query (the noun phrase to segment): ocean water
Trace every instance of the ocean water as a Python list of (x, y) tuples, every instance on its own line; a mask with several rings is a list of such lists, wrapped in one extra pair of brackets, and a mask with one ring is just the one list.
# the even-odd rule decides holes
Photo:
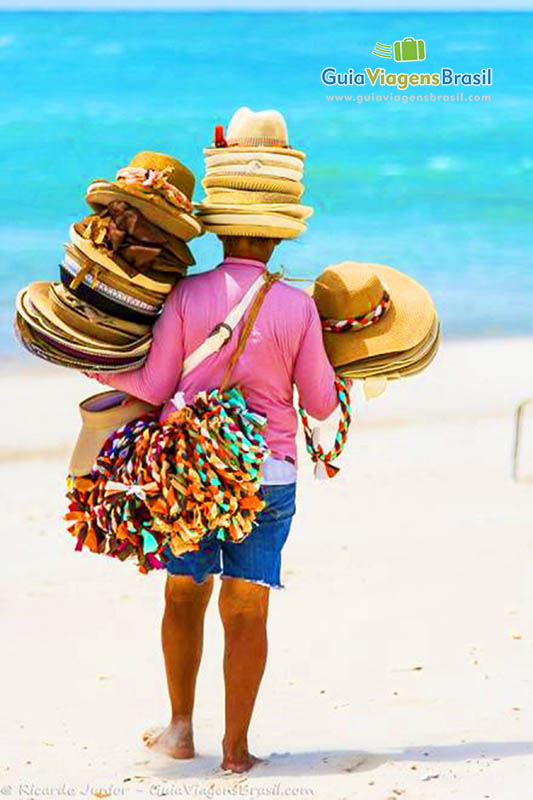
[[(193, 169), (198, 179), (195, 199), (201, 199), (202, 147), (210, 143), (215, 123), (226, 123), (238, 105), (281, 109), (287, 118), (292, 145), (306, 150), (305, 201), (316, 207), (307, 233), (299, 240), (281, 245), (273, 265), (283, 264), (290, 275), (314, 277), (325, 265), (348, 259), (386, 263), (412, 274), (432, 291), (448, 336), (507, 335), (533, 332), (533, 255), (531, 189), (533, 174), (533, 16), (527, 13), (154, 13), (0, 12), (0, 156), (3, 190), (0, 195), (0, 354), (17, 352), (10, 327), (16, 290), (32, 279), (55, 279), (69, 224), (87, 213), (83, 190), (94, 177), (110, 177), (140, 149), (160, 150), (177, 156)], [(432, 94), (491, 94), (490, 102), (397, 102), (394, 96), (428, 94), (428, 88), (325, 87), (320, 80), (321, 69), (330, 66), (342, 71), (381, 67), (390, 72), (434, 72), (448, 66), (457, 72), (476, 72), (488, 66), (493, 70), (493, 87), (431, 88)], [(408, 36), (426, 40), (426, 61), (405, 65), (371, 55), (376, 41), (390, 43)], [(200, 270), (211, 267), (219, 258), (218, 241), (209, 233), (192, 244)], [(387, 101), (335, 102), (325, 98), (337, 94), (390, 96)]]

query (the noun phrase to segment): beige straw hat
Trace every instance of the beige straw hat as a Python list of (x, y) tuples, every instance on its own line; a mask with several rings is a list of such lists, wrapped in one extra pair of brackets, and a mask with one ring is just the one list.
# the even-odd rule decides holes
[[(289, 146), (287, 126), (283, 115), (276, 110), (264, 110), (255, 112), (244, 105), (235, 112), (228, 126), (224, 145), (233, 151), (238, 151), (242, 152), (251, 151), (288, 154), (301, 160), (305, 160), (305, 154)], [(220, 146), (204, 149), (206, 157), (220, 153)]]
[(405, 274), (385, 265), (349, 261), (327, 267), (317, 279), (309, 290), (315, 301), (324, 326), (324, 345), (332, 365), (337, 368), (374, 357), (401, 353), (421, 345), (431, 333), (436, 317), (436, 312), (430, 295), (422, 285)]
[(50, 283), (46, 282), (35, 282), (17, 292), (16, 307), (18, 313), (43, 341), (69, 349), (73, 348), (81, 356), (85, 354), (107, 357), (111, 359), (115, 356), (120, 359), (125, 356), (129, 358), (138, 357), (147, 353), (151, 344), (151, 332), (139, 338), (133, 343), (129, 342), (121, 345), (105, 342), (98, 338), (98, 333), (96, 325), (92, 336), (83, 333), (76, 330), (59, 318), (52, 307), (49, 294)]
[(255, 112), (244, 106), (234, 114), (227, 131), (227, 139), (224, 139), (221, 125), (215, 131), (215, 148), (205, 150), (206, 174), (202, 182), (208, 196), (195, 208), (206, 230), (225, 236), (253, 236), (286, 239), (295, 238), (306, 230), (305, 220), (313, 213), (312, 207), (300, 205), (299, 200), (303, 192), (303, 153), (290, 149), (286, 123), (280, 112), (271, 110)]
[(215, 187), (206, 189), (206, 197), (203, 203), (213, 205), (225, 205), (233, 203), (240, 205), (277, 204), (290, 205), (299, 205), (299, 197), (290, 194), (278, 192), (271, 192), (251, 191), (230, 189), (223, 187)]
[(47, 340), (34, 328), (30, 327), (24, 318), (17, 312), (15, 320), (15, 332), (20, 343), (27, 351), (41, 359), (59, 366), (80, 370), (94, 370), (104, 372), (123, 372), (135, 370), (143, 365), (147, 357), (147, 353), (137, 357), (124, 356), (120, 358), (116, 357), (92, 356), (76, 351), (75, 347), (69, 347), (68, 350), (57, 347), (51, 342)]
[(69, 466), (69, 474), (76, 476), (86, 475), (90, 473), (104, 444), (108, 437), (122, 426), (155, 409), (152, 405), (119, 391), (108, 391), (91, 396), (79, 404), (82, 426), (72, 454)]
[(421, 372), (433, 361), (439, 349), (441, 337), (440, 330), (440, 324), (437, 322), (431, 336), (427, 338), (421, 346), (405, 352), (412, 354), (404, 358), (402, 354), (392, 354), (387, 357), (379, 357), (367, 359), (344, 365), (336, 369), (337, 374), (351, 378), (364, 379), (374, 377), (384, 377), (388, 379), (393, 379)]
[(132, 159), (127, 167), (119, 170), (114, 181), (99, 179), (92, 182), (87, 189), (86, 199), (91, 206), (97, 210), (115, 200), (122, 200), (139, 209), (145, 217), (159, 227), (184, 241), (188, 241), (202, 233), (202, 226), (192, 214), (192, 199), (195, 181), (192, 172), (183, 164), (170, 156), (158, 152), (144, 151), (139, 153)]
[[(167, 293), (153, 290), (135, 284), (123, 276), (88, 257), (72, 243), (64, 245), (66, 255), (63, 263), (66, 268), (73, 276), (76, 283), (86, 282), (98, 290), (101, 284), (112, 291), (132, 299), (132, 305), (138, 304), (139, 308), (144, 306), (158, 310), (166, 299)], [(68, 286), (75, 293), (76, 287)]]
[[(241, 215), (233, 222), (222, 222), (219, 217), (227, 219), (229, 215), (213, 215), (213, 221), (207, 221), (206, 224), (208, 230), (220, 236), (238, 236), (281, 239), (290, 239), (295, 238), (306, 230), (305, 224), (294, 221), (288, 221), (288, 219), (273, 222), (269, 220), (267, 225), (264, 221), (259, 221), (254, 224)], [(258, 215), (255, 220), (261, 220)]]
[(216, 204), (205, 202), (197, 206), (198, 213), (201, 213), (205, 222), (210, 222), (210, 215), (236, 215), (247, 220), (253, 216), (276, 215), (283, 218), (289, 218), (303, 221), (310, 217), (314, 212), (313, 207), (296, 204), (247, 204), (243, 206), (235, 203), (227, 203), (218, 207)]
[(108, 251), (103, 247), (96, 246), (89, 238), (84, 238), (80, 231), (80, 223), (70, 225), (69, 236), (71, 241), (79, 251), (94, 263), (104, 268), (134, 285), (157, 292), (167, 294), (172, 288), (176, 281), (180, 277), (180, 273), (159, 272), (151, 271), (147, 273), (139, 272), (133, 275), (127, 275)]
[(255, 175), (235, 174), (237, 175), (221, 175), (211, 176), (207, 175), (202, 181), (202, 185), (204, 189), (217, 188), (225, 188), (241, 190), (282, 193), (288, 194), (296, 198), (300, 198), (304, 191), (305, 187), (300, 181), (290, 180), (289, 179)]
[(51, 306), (51, 311), (64, 323), (80, 333), (94, 336), (96, 329), (98, 338), (102, 341), (112, 344), (121, 344), (132, 343), (150, 332), (150, 325), (124, 320), (101, 311), (73, 294), (61, 283), (53, 283), (49, 285), (48, 294)]

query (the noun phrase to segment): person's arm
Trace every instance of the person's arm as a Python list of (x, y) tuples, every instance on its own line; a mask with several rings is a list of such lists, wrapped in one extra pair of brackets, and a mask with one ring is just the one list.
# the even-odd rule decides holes
[(141, 368), (128, 372), (120, 373), (92, 372), (84, 373), (104, 384), (125, 392), (154, 405), (160, 405), (172, 397), (181, 372), (183, 361), (182, 320), (180, 313), (178, 299), (179, 283), (168, 296), (161, 314), (153, 328), (153, 339), (147, 360)]
[(296, 360), (293, 373), (293, 379), (298, 391), (300, 403), (309, 415), (318, 420), (324, 420), (334, 411), (338, 404), (338, 398), (334, 384), (335, 374), (324, 349), (321, 321), (314, 302), (310, 300), (307, 307), (306, 329), (299, 350)]

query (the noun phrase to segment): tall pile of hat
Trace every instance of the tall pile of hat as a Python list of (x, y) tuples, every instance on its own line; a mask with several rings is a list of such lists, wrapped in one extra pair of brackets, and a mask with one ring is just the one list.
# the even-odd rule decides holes
[(191, 211), (195, 176), (178, 160), (164, 154), (145, 151), (136, 155), (127, 167), (120, 169), (113, 181), (97, 179), (88, 186), (86, 197), (93, 213), (71, 226), (60, 270), (60, 282), (34, 281), (17, 295), (15, 329), (20, 342), (31, 353), (49, 362), (75, 369), (118, 372), (139, 368), (147, 357), (152, 337), (151, 330), (167, 295), (194, 260), (186, 242), (202, 233), (202, 226)]
[(255, 112), (243, 106), (232, 117), (225, 137), (222, 125), (215, 128), (214, 146), (204, 149), (206, 173), (202, 183), (207, 196), (197, 207), (197, 212), (206, 230), (225, 236), (254, 236), (284, 239), (295, 238), (306, 230), (305, 220), (314, 212), (311, 207), (302, 205), (304, 153), (291, 147), (289, 143), (286, 123), (280, 112), (271, 110)]
[(421, 284), (411, 277), (387, 265), (347, 261), (327, 267), (315, 281), (310, 291), (315, 301), (322, 321), (324, 344), (330, 361), (338, 375), (354, 379), (397, 379), (422, 372), (433, 360), (440, 345), (440, 322), (430, 294)]

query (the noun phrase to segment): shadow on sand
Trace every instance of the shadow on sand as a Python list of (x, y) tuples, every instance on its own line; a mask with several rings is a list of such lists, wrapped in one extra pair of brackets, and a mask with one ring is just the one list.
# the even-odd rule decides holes
[[(453, 762), (473, 760), (498, 760), (512, 757), (533, 755), (533, 742), (527, 741), (515, 742), (466, 742), (457, 744), (417, 746), (393, 749), (387, 752), (370, 752), (355, 750), (300, 751), (281, 753), (273, 753), (265, 758), (264, 762), (253, 768), (248, 775), (259, 778), (273, 778), (285, 776), (305, 776), (309, 777), (331, 774), (354, 773), (371, 771), (388, 762), (410, 762), (415, 764), (437, 762)], [(219, 768), (220, 758), (201, 754), (191, 761), (172, 761), (162, 756), (152, 763), (153, 777), (164, 779), (213, 777), (226, 775)]]

